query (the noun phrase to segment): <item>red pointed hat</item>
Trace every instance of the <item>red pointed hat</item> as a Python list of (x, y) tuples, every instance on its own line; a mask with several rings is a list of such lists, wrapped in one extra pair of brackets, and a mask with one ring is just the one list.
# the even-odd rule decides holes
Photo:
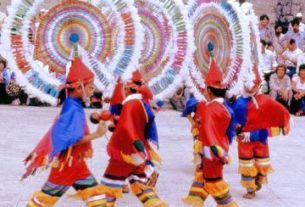
[(120, 78), (118, 79), (113, 92), (112, 96), (110, 100), (110, 104), (113, 105), (121, 104), (125, 98), (124, 96), (123, 89), (123, 84)]
[(132, 73), (132, 78), (131, 78), (133, 82), (142, 82), (143, 78), (142, 80), (142, 76), (139, 70), (138, 69)]
[[(75, 86), (71, 86), (76, 84), (74, 83), (81, 83), (81, 82), (85, 84), (88, 83), (93, 80), (94, 76), (94, 75), (84, 64), (79, 57), (76, 57), (72, 62), (69, 73), (67, 77), (67, 83), (69, 83), (68, 86), (73, 87)], [(70, 84), (73, 83), (72, 85)]]
[(211, 86), (211, 87), (220, 89), (224, 89), (227, 87), (223, 84), (223, 80), (222, 73), (218, 67), (217, 64), (213, 58), (211, 61), (210, 67), (205, 79), (205, 82), (207, 86)]

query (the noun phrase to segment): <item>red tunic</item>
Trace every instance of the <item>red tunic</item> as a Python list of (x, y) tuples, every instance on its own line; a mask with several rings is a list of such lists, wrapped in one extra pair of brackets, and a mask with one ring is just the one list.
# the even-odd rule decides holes
[[(208, 103), (203, 107), (201, 109), (198, 113), (201, 119), (200, 121), (199, 134), (199, 139), (202, 143), (203, 147), (209, 147), (215, 145), (219, 146), (227, 153), (229, 149), (229, 140), (227, 134), (227, 130), (230, 124), (231, 119), (231, 115), (223, 104), (216, 101), (211, 101), (213, 102)], [(205, 157), (203, 157), (203, 175), (206, 182), (212, 181), (221, 180), (223, 175), (223, 165), (220, 161), (216, 160), (212, 160)]]
[(131, 99), (124, 103), (120, 116), (120, 119), (116, 128), (116, 129), (112, 135), (108, 145), (108, 152), (109, 156), (113, 159), (121, 159), (119, 154), (123, 153), (129, 155), (137, 153), (137, 151), (133, 145), (133, 142), (137, 140), (141, 140), (144, 144), (147, 150), (149, 148), (149, 144), (145, 138), (144, 133), (145, 127), (148, 122), (148, 118), (143, 104), (141, 99)]
[(203, 145), (203, 146), (207, 146), (209, 147), (213, 145), (217, 145), (221, 147), (227, 152), (229, 148), (229, 141), (228, 137), (226, 133), (230, 123), (231, 119), (230, 113), (228, 112), (226, 108), (223, 104), (216, 101), (213, 101), (205, 105), (199, 113), (199, 115), (201, 119), (200, 127), (199, 128), (200, 134), (199, 138)]

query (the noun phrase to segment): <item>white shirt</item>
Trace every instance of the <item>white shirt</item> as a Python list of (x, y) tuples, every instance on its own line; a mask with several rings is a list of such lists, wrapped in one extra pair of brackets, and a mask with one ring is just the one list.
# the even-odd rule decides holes
[(297, 50), (291, 51), (288, 49), (285, 50), (283, 54), (284, 57), (287, 57), (287, 61), (286, 59), (285, 63), (287, 67), (291, 66), (292, 67), (296, 67), (296, 65), (291, 61), (297, 61), (298, 56), (302, 54), (302, 50), (299, 49), (299, 48), (295, 49)]
[(296, 69), (297, 73), (298, 73), (300, 65), (305, 64), (305, 53), (304, 52), (298, 56), (297, 59), (297, 71)]
[[(299, 27), (299, 31), (301, 32), (305, 32), (305, 24), (302, 22), (300, 22)], [(292, 31), (292, 27), (291, 24), (289, 24), (288, 31)]]
[(300, 78), (299, 76), (295, 77), (294, 76), (293, 80), (296, 84), (296, 89), (303, 90), (305, 90), (305, 83), (301, 83)]
[(7, 17), (6, 14), (0, 11), (0, 23), (2, 23), (5, 19)]
[(283, 47), (284, 41), (284, 34), (280, 34), (280, 36), (278, 37), (275, 35), (274, 35), (272, 43), (274, 48), (276, 52), (277, 53), (279, 54), (283, 52), (284, 51)]
[(124, 99), (122, 103), (123, 105), (128, 102), (128, 101), (137, 99), (140, 100), (143, 98), (142, 95), (143, 94), (136, 93), (135, 94), (131, 94)]
[(305, 32), (304, 32), (300, 30), (299, 31), (298, 33), (294, 33), (293, 31), (289, 31), (285, 34), (283, 39), (284, 39), (285, 42), (286, 40), (288, 44), (290, 40), (290, 39), (294, 39), (298, 48), (301, 49), (302, 49), (304, 45), (305, 47)]
[(302, 32), (305, 32), (305, 24), (301, 22), (300, 22), (299, 26), (299, 30)]
[(262, 62), (261, 66), (263, 73), (269, 73), (273, 71), (273, 67), (276, 63), (276, 57), (275, 53), (271, 51), (266, 49), (265, 51), (266, 52), (262, 54)]

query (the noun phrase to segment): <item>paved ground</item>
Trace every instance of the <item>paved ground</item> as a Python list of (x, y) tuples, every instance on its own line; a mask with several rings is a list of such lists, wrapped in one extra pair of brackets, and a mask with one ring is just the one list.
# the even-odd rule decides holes
[[(4, 106), (0, 106), (0, 166), (0, 207), (25, 206), (26, 201), (30, 196), (32, 192), (40, 188), (47, 176), (47, 172), (43, 172), (23, 182), (18, 181), (24, 169), (21, 161), (32, 149), (39, 139), (48, 128), (59, 109), (57, 108), (39, 108)], [(234, 158), (233, 164), (225, 168), (225, 178), (231, 185), (232, 193), (234, 197), (242, 207), (304, 207), (305, 165), (305, 161), (304, 149), (305, 145), (304, 128), (304, 118), (295, 118), (295, 124), (292, 133), (287, 137), (281, 137), (270, 139), (270, 145), (273, 165), (275, 172), (270, 176), (269, 183), (257, 196), (256, 200), (250, 201), (242, 199), (243, 191), (239, 184), (239, 177), (237, 173), (236, 144), (233, 144), (231, 152)], [(192, 143), (189, 131), (189, 126), (185, 119), (179, 117), (179, 114), (173, 111), (167, 111), (159, 114), (157, 119), (159, 132), (161, 141), (161, 148), (160, 152), (163, 158), (164, 162), (158, 186), (158, 190), (160, 197), (167, 201), (171, 207), (184, 207), (180, 200), (187, 192), (192, 179), (193, 167), (191, 163), (191, 157)], [(95, 152), (94, 158), (88, 162), (96, 178), (100, 178), (107, 163), (107, 157), (105, 151), (106, 139), (102, 139), (94, 142)], [(117, 205), (119, 207), (141, 207), (140, 203), (130, 194), (124, 196)], [(65, 197), (60, 200), (57, 206), (62, 207), (76, 207), (85, 206), (82, 202), (69, 199)], [(210, 207), (215, 206), (211, 198), (206, 203), (206, 207)], [(69, 193), (73, 193), (73, 189)]]

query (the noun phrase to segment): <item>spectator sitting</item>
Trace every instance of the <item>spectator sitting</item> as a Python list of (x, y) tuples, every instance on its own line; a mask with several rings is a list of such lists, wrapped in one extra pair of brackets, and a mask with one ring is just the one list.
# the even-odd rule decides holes
[(296, 75), (296, 69), (298, 56), (302, 54), (302, 49), (301, 51), (298, 47), (297, 49), (296, 43), (294, 39), (291, 39), (289, 42), (288, 47), (284, 52), (282, 55), (282, 57), (285, 61), (285, 65), (286, 65), (288, 70), (287, 73), (290, 77), (291, 79), (295, 73)]
[(11, 105), (19, 105), (20, 103), (19, 96), (21, 91), (21, 87), (16, 83), (15, 77), (15, 73), (11, 73), (8, 83), (6, 85), (6, 91), (9, 97)]
[(274, 72), (274, 65), (276, 65), (275, 57), (276, 59), (275, 53), (269, 48), (272, 48), (272, 44), (273, 43), (269, 42), (268, 43), (263, 40), (261, 40), (262, 50), (262, 65), (264, 78), (267, 84), (267, 91), (269, 91), (269, 87), (268, 85), (271, 74)]
[(286, 75), (286, 70), (287, 70), (285, 65), (278, 65), (276, 68), (275, 73), (271, 75), (270, 80), (270, 84), (269, 82), (270, 88), (270, 96), (282, 104), (287, 108), (288, 108), (292, 95), (291, 85), (291, 81), (288, 75)]
[(103, 95), (101, 91), (95, 90), (92, 97), (90, 99), (90, 108), (99, 108), (99, 109), (103, 107), (103, 102), (102, 97)]
[(272, 43), (273, 46), (276, 54), (276, 60), (278, 64), (283, 64), (284, 62), (280, 57), (279, 55), (283, 53), (285, 49), (284, 48), (284, 41), (283, 26), (281, 24), (277, 23), (274, 28), (274, 35)]
[(300, 66), (300, 65), (305, 64), (305, 45), (302, 49), (302, 54), (298, 55), (297, 60), (297, 72), (298, 74), (298, 70)]
[(304, 115), (305, 109), (305, 64), (302, 64), (299, 69), (299, 73), (297, 77), (293, 78), (292, 82), (293, 98), (292, 96), (291, 107), (291, 111), (292, 113), (297, 115), (298, 116)]
[(301, 32), (305, 32), (305, 25), (302, 21), (302, 13), (300, 12), (296, 14), (296, 18), (299, 20), (300, 24), (299, 23), (299, 28)]
[(266, 14), (264, 14), (260, 16), (259, 30), (260, 34), (260, 39), (266, 41), (264, 42), (272, 41), (273, 37), (273, 33), (272, 29), (269, 26), (270, 19), (269, 18)]
[(286, 41), (291, 41), (289, 40), (294, 39), (296, 43), (296, 45), (300, 50), (305, 44), (305, 32), (301, 32), (299, 28), (300, 23), (298, 19), (296, 18), (294, 19), (293, 19), (291, 23), (292, 29), (285, 34), (284, 39)]
[(169, 101), (174, 110), (176, 110), (180, 112), (182, 112), (185, 106), (186, 98), (185, 100), (184, 93), (184, 87), (181, 88), (180, 87), (173, 97), (169, 99)]
[(6, 60), (2, 59), (0, 59), (0, 104), (9, 104), (11, 102), (11, 98), (10, 97), (7, 93), (6, 91), (6, 87), (9, 82), (10, 77), (9, 73), (7, 69), (7, 64)]

